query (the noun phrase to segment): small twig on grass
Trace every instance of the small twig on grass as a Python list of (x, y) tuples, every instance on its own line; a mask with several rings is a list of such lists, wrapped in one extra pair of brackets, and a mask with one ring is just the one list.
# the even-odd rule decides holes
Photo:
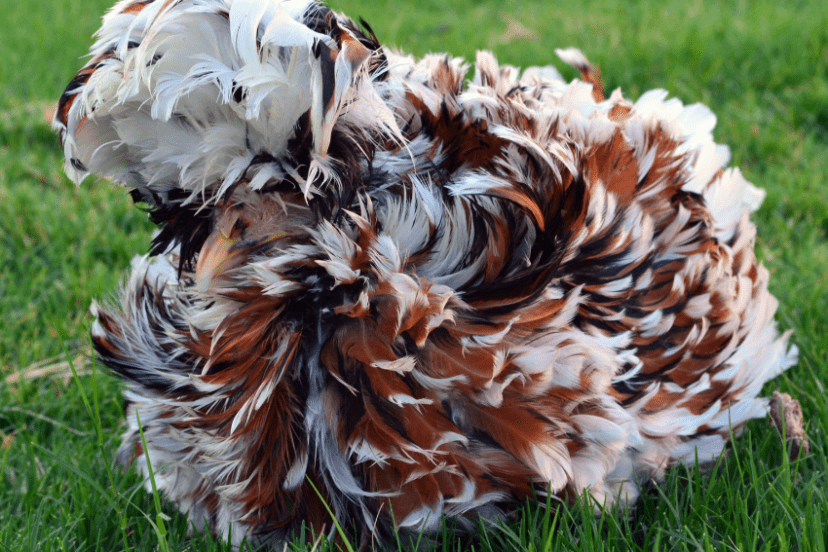
[[(315, 538), (311, 550), (308, 552), (316, 552), (317, 549), (325, 533), (325, 524), (323, 524), (319, 533)], [(285, 543), (285, 548), (284, 552), (287, 552), (287, 543)]]
[[(802, 410), (799, 401), (794, 399), (788, 394), (775, 391), (770, 401), (770, 413), (769, 418), (772, 425), (777, 429), (784, 440), (788, 451), (790, 463), (809, 455), (809, 441), (805, 433)], [(799, 482), (801, 475), (797, 474), (793, 483), (795, 487)]]
[(785, 438), (789, 452), (789, 461), (794, 461), (809, 454), (809, 441), (804, 431), (804, 424), (802, 410), (799, 401), (794, 399), (788, 394), (775, 391), (770, 401), (770, 422)]
[[(7, 385), (16, 384), (24, 380), (32, 380), (50, 376), (57, 376), (63, 378), (66, 384), (73, 376), (69, 360), (60, 360), (61, 358), (66, 359), (66, 355), (59, 355), (32, 364), (20, 370), (10, 374), (4, 378)], [(88, 367), (89, 364), (87, 356), (81, 353), (77, 353), (71, 360), (71, 363), (75, 365), (78, 375), (86, 375), (90, 374)]]

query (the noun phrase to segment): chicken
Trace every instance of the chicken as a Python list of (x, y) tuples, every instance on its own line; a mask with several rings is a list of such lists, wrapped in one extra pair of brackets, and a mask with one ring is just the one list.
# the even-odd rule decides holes
[(480, 51), (473, 66), (444, 54), (413, 58), (380, 46), (371, 28), (307, 0), (125, 0), (106, 14), (89, 62), (69, 84), (55, 112), (70, 175), (78, 184), (90, 173), (124, 184), (159, 226), (149, 255), (135, 258), (129, 279), (114, 304), (94, 305), (93, 344), (99, 359), (126, 381), (128, 427), (118, 456), (147, 475), (150, 458), (158, 488), (186, 514), (194, 528), (280, 547), (305, 525), (317, 531), (333, 527), (326, 505), (340, 522), (386, 538), (395, 530), (435, 534), (444, 515), (469, 529), (481, 518), (495, 521), (533, 496), (552, 494), (566, 501), (588, 492), (601, 503), (635, 503), (642, 482), (661, 479), (670, 466), (715, 460), (733, 431), (768, 411), (762, 385), (795, 363), (797, 351), (775, 328), (776, 300), (767, 292), (768, 272), (754, 257), (755, 226), (748, 219), (765, 195), (728, 164), (729, 151), (711, 139), (716, 117), (702, 104), (685, 105), (660, 90), (648, 91), (633, 104), (617, 90), (606, 99), (597, 70), (575, 48), (558, 52), (583, 75), (568, 85), (551, 66), (517, 70)]

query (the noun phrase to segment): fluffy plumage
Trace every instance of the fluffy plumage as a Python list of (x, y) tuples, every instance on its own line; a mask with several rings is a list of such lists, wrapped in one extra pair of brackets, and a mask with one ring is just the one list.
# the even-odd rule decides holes
[[(750, 213), (765, 195), (727, 165), (728, 149), (712, 142), (715, 116), (701, 104), (687, 106), (655, 89), (632, 104), (617, 90), (606, 100), (596, 71), (576, 49), (559, 52), (585, 79), (566, 84), (550, 66), (517, 71), (481, 51), (472, 69), (461, 59), (432, 54), (419, 61), (381, 47), (370, 30), (306, 0), (125, 0), (105, 17), (90, 61), (61, 96), (55, 123), (63, 138), (69, 174), (78, 182), (91, 172), (125, 184), (160, 226), (149, 256), (136, 258), (118, 305), (95, 306), (94, 347), (102, 360), (127, 381), (128, 423), (120, 458), (144, 471), (150, 456), (160, 488), (194, 524), (239, 541), (245, 536), (277, 545), (305, 523), (318, 530), (332, 525), (312, 482), (340, 521), (387, 534), (390, 528), (434, 531), (444, 513), (467, 525), (505, 513), (534, 493), (570, 497), (589, 491), (601, 501), (636, 500), (641, 481), (660, 478), (670, 465), (716, 459), (732, 431), (767, 412), (761, 385), (795, 363), (796, 349), (774, 330), (775, 299), (767, 292), (768, 271), (755, 260)], [(149, 449), (141, 447), (135, 412), (139, 411)]]

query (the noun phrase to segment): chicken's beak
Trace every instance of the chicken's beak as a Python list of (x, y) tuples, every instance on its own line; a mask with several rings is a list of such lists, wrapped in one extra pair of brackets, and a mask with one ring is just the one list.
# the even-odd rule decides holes
[(196, 268), (196, 283), (198, 291), (203, 292), (207, 291), (214, 277), (230, 267), (233, 255), (232, 247), (240, 241), (231, 227), (228, 231), (222, 229), (214, 231), (206, 240), (199, 253)]
[(199, 292), (205, 292), (210, 288), (213, 280), (233, 269), (240, 267), (252, 255), (259, 253), (269, 245), (291, 234), (279, 228), (279, 219), (271, 220), (260, 217), (252, 217), (241, 209), (228, 209), (219, 216), (213, 230), (204, 243), (198, 255), (195, 272), (196, 287)]

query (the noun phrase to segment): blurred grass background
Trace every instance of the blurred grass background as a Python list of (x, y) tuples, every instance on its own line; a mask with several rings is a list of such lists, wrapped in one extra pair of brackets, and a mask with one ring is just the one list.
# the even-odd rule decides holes
[[(801, 400), (812, 442), (812, 457), (795, 464), (800, 483), (795, 485), (775, 435), (762, 420), (753, 423), (713, 474), (675, 469), (664, 484), (644, 497), (632, 517), (606, 516), (599, 521), (575, 507), (552, 518), (531, 507), (501, 531), (483, 530), (475, 539), (445, 539), (442, 550), (824, 550), (828, 504), (825, 488), (828, 360), (828, 14), (824, 2), (678, 0), (629, 2), (589, 0), (575, 4), (507, 0), (394, 2), (334, 1), (331, 7), (368, 20), (383, 43), (414, 54), (448, 52), (473, 60), (477, 49), (493, 50), (501, 62), (521, 66), (555, 64), (568, 80), (577, 74), (554, 57), (555, 47), (577, 46), (601, 69), (608, 92), (619, 86), (631, 100), (650, 88), (664, 88), (686, 103), (704, 102), (718, 114), (717, 142), (728, 144), (747, 179), (768, 190), (767, 199), (755, 217), (758, 226), (757, 251), (772, 274), (770, 288), (781, 302), (777, 316), (781, 329), (793, 329), (801, 363), (767, 387), (784, 389)], [(0, 543), (3, 550), (94, 550), (155, 549), (159, 542), (144, 513), (152, 504), (133, 474), (107, 474), (120, 429), (122, 411), (118, 384), (106, 375), (90, 374), (88, 335), (90, 301), (113, 292), (135, 254), (146, 252), (152, 229), (142, 212), (134, 208), (124, 190), (91, 178), (77, 188), (63, 176), (61, 148), (47, 121), (60, 93), (81, 65), (110, 0), (46, 0), (8, 5), (0, 22), (0, 373)], [(183, 519), (172, 518), (170, 544), (175, 551), (225, 549), (205, 534), (187, 541)], [(78, 385), (69, 380), (62, 342), (85, 374)], [(80, 393), (90, 396), (91, 414), (86, 409)]]

